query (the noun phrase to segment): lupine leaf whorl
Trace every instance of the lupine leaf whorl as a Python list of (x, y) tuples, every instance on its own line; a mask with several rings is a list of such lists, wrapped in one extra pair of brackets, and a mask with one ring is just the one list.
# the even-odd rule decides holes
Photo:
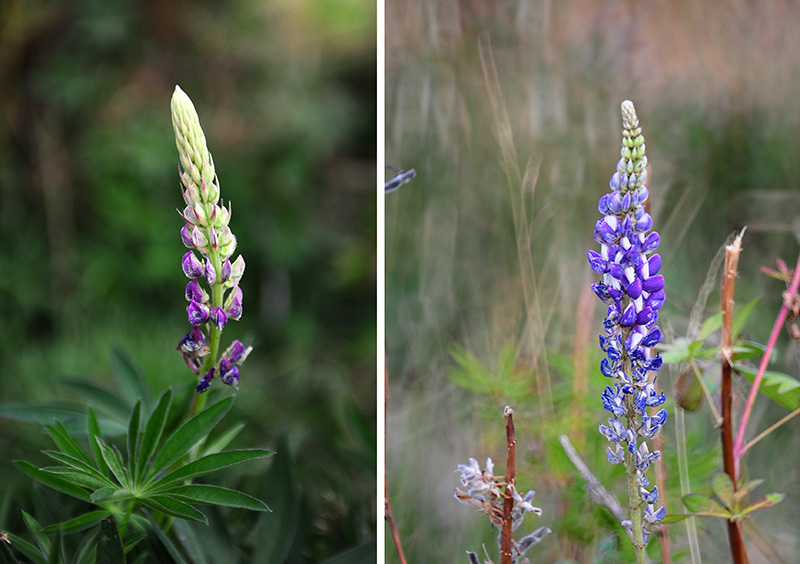
[(183, 173), (181, 179), (187, 191), (201, 195), (200, 199), (204, 202), (216, 203), (219, 197), (219, 190), (215, 183), (216, 179), (213, 159), (207, 147), (206, 138), (200, 124), (198, 115), (192, 101), (180, 87), (176, 85), (171, 101), (171, 113), (177, 148), (180, 156)]

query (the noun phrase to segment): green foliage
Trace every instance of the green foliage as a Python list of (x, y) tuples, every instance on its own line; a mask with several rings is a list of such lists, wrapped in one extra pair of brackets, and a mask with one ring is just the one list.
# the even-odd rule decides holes
[(747, 518), (755, 511), (773, 506), (785, 500), (788, 494), (782, 493), (771, 493), (756, 501), (746, 505), (747, 496), (757, 487), (765, 481), (763, 479), (753, 480), (743, 484), (735, 492), (732, 480), (725, 472), (718, 470), (714, 474), (711, 481), (711, 488), (717, 499), (698, 493), (690, 493), (682, 497), (685, 507), (692, 513), (684, 514), (670, 514), (665, 518), (664, 523), (674, 523), (692, 516), (703, 517), (716, 517), (734, 521), (739, 521)]
[(208, 519), (191, 504), (216, 505), (262, 511), (270, 510), (262, 501), (240, 492), (217, 486), (187, 483), (188, 481), (237, 464), (271, 455), (272, 451), (261, 449), (238, 450), (209, 453), (202, 451), (196, 460), (188, 461), (185, 455), (202, 441), (230, 409), (233, 400), (230, 396), (214, 404), (182, 424), (165, 439), (164, 424), (173, 393), (169, 390), (162, 395), (157, 406), (141, 427), (141, 403), (137, 401), (131, 413), (127, 438), (127, 461), (113, 444), (108, 444), (91, 427), (88, 432), (90, 444), (97, 445), (87, 453), (70, 435), (62, 424), (46, 425), (46, 430), (61, 451), (44, 451), (60, 465), (39, 468), (24, 462), (17, 462), (17, 467), (32, 478), (48, 486), (93, 504), (102, 510), (90, 513), (92, 518), (83, 517), (63, 524), (68, 529), (92, 525), (106, 515), (121, 516), (143, 506), (173, 517), (204, 522)]

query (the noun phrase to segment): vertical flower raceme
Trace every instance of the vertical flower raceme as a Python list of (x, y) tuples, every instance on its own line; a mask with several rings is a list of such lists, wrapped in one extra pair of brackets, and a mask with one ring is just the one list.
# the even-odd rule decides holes
[(230, 261), (238, 243), (230, 228), (231, 206), (220, 205), (220, 190), (212, 157), (207, 148), (205, 136), (200, 126), (198, 115), (189, 97), (177, 85), (171, 101), (172, 121), (181, 165), (180, 176), (185, 207), (180, 213), (185, 223), (180, 232), (182, 242), (188, 249), (181, 261), (182, 269), (189, 281), (186, 287), (187, 317), (193, 329), (179, 341), (178, 348), (187, 364), (196, 375), (203, 374), (197, 386), (198, 393), (206, 392), (214, 378), (232, 386), (238, 385), (239, 375), (237, 365), (241, 365), (251, 348), (246, 348), (237, 340), (218, 358), (221, 332), (230, 319), (238, 320), (242, 313), (242, 292), (238, 284), (246, 267), (242, 255)]
[(625, 465), (629, 483), (629, 505), (637, 559), (648, 541), (643, 522), (656, 523), (664, 518), (665, 507), (658, 508), (658, 487), (650, 487), (646, 474), (650, 464), (661, 457), (658, 451), (650, 452), (646, 441), (657, 435), (667, 418), (666, 409), (648, 410), (664, 403), (666, 397), (654, 388), (655, 374), (651, 382), (649, 373), (659, 370), (662, 360), (652, 349), (664, 338), (657, 325), (658, 312), (665, 302), (664, 279), (659, 273), (662, 258), (655, 252), (660, 242), (659, 234), (652, 230), (652, 220), (644, 205), (648, 197), (645, 145), (633, 103), (625, 100), (622, 104), (623, 137), (621, 156), (610, 182), (611, 191), (600, 198), (598, 208), (603, 217), (595, 224), (594, 239), (600, 246), (600, 252), (589, 250), (588, 257), (591, 268), (603, 277), (601, 282), (592, 285), (592, 289), (607, 306), (607, 314), (603, 324), (604, 333), (600, 335), (600, 346), (605, 355), (600, 365), (601, 373), (610, 381), (601, 396), (604, 409), (610, 413), (607, 424), (600, 424), (600, 432), (612, 445), (606, 449), (610, 463)]

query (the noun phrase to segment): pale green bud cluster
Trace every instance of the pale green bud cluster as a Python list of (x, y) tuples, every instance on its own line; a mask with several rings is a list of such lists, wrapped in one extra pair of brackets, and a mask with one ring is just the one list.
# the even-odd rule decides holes
[(622, 103), (621, 107), (623, 126), (623, 136), (621, 154), (624, 165), (621, 160), (618, 170), (621, 174), (628, 174), (631, 181), (627, 185), (627, 190), (638, 190), (647, 178), (643, 173), (647, 166), (646, 146), (634, 105), (631, 101), (627, 100)]

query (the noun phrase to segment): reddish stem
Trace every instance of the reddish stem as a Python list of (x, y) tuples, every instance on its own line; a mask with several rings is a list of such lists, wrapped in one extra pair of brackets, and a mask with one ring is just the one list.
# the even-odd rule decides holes
[(515, 449), (516, 445), (515, 432), (513, 418), (513, 411), (510, 407), (506, 406), (504, 412), (506, 427), (507, 447), (506, 484), (503, 508), (503, 521), (500, 552), (501, 552), (501, 564), (512, 564), (512, 543), (513, 539), (512, 518), (512, 511), (514, 501), (511, 490), (515, 487), (516, 475), (516, 462)]
[[(772, 329), (767, 346), (763, 355), (754, 381), (749, 393), (743, 415), (738, 430), (736, 441), (734, 447), (734, 457), (737, 467), (745, 450), (744, 439), (746, 428), (760, 384), (769, 361), (771, 354), (784, 323), (788, 313), (788, 308), (785, 303), (781, 308)], [(795, 295), (800, 287), (800, 254), (794, 271), (793, 278), (788, 291), (790, 295)]]
[[(390, 500), (388, 482), (388, 473), (385, 464), (384, 466), (385, 498), (385, 517), (389, 525), (390, 530), (398, 555), (401, 564), (407, 564), (400, 538), (394, 519)], [(384, 426), (384, 430), (386, 433), (386, 422), (388, 402), (388, 368), (385, 360), (384, 409), (384, 415), (385, 419)]]
[[(722, 372), (721, 379), (722, 443), (724, 471), (730, 476), (735, 493), (737, 488), (736, 469), (733, 444), (732, 397), (731, 389), (732, 377), (732, 359), (733, 341), (732, 328), (733, 322), (734, 288), (741, 245), (741, 233), (731, 245), (726, 246), (725, 268), (723, 276), (722, 295), (722, 309), (721, 368)], [(727, 525), (734, 564), (748, 564), (748, 558), (738, 521), (727, 520)]]

